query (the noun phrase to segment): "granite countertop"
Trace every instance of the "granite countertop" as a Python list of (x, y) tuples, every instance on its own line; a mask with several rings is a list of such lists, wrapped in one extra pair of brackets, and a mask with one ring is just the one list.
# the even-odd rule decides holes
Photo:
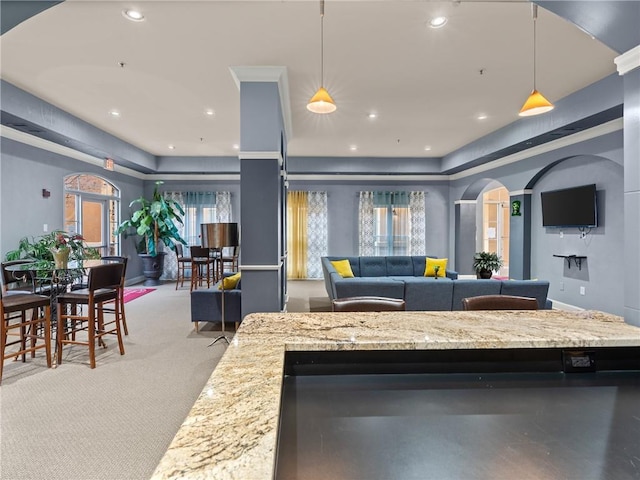
[(568, 312), (553, 310), (535, 311), (485, 312), (396, 312), (374, 313), (260, 313), (247, 316), (155, 471), (152, 479), (273, 479), (284, 357), (285, 351), (355, 350), (416, 350), (420, 349), (573, 347), (640, 346), (640, 328), (625, 323), (621, 317), (594, 311)]

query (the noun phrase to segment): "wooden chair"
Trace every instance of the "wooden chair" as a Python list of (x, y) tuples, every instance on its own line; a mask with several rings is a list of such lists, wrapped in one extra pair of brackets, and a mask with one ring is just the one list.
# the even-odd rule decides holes
[(123, 256), (103, 256), (101, 260), (117, 262), (123, 263), (124, 267), (123, 268), (121, 282), (120, 286), (118, 289), (120, 300), (120, 314), (124, 332), (125, 335), (128, 335), (128, 328), (126, 320), (125, 306), (124, 301), (124, 292), (126, 276), (126, 270), (127, 266), (128, 258)]
[[(121, 356), (125, 353), (122, 337), (120, 314), (121, 310), (119, 289), (122, 281), (124, 267), (123, 263), (116, 262), (108, 264), (101, 265), (90, 268), (88, 278), (88, 289), (71, 291), (57, 296), (57, 310), (58, 314), (57, 327), (57, 361), (59, 365), (62, 361), (62, 347), (67, 344), (88, 346), (91, 369), (96, 367), (95, 354), (96, 340), (102, 342), (102, 337), (109, 335), (116, 335)], [(112, 300), (115, 304), (113, 309), (114, 319), (109, 321), (105, 321), (103, 304)], [(87, 341), (76, 340), (76, 335), (81, 332), (87, 332)], [(85, 314), (79, 313), (77, 306), (87, 306)]]
[[(47, 296), (28, 293), (29, 294), (16, 294), (0, 296), (0, 351), (2, 356), (0, 364), (0, 383), (2, 378), (4, 359), (22, 357), (22, 361), (26, 362), (26, 353), (30, 353), (33, 358), (37, 350), (45, 349), (47, 366), (51, 368), (51, 347), (50, 343), (51, 335), (50, 298)], [(9, 342), (8, 337), (11, 330), (19, 330), (18, 340)], [(7, 346), (19, 345), (18, 350), (13, 349), (7, 353)], [(40, 339), (43, 343), (37, 343)]]
[(35, 287), (32, 272), (26, 270), (18, 273), (8, 270), (8, 266), (33, 263), (33, 260), (14, 260), (1, 263), (2, 273), (0, 279), (3, 295), (34, 293)]
[(212, 275), (215, 265), (215, 258), (211, 257), (209, 248), (197, 246), (190, 246), (191, 268), (191, 280), (190, 289), (191, 291), (198, 288), (198, 286), (203, 286), (203, 281), (206, 280), (208, 289), (211, 285)]
[(337, 312), (370, 312), (393, 311), (404, 311), (406, 307), (404, 299), (370, 296), (360, 296), (356, 297), (351, 297), (339, 298), (332, 301), (332, 311)]
[(535, 298), (515, 296), (505, 295), (484, 295), (480, 296), (463, 298), (462, 301), (463, 310), (538, 310), (538, 303)]
[(222, 249), (220, 260), (221, 264), (220, 269), (220, 273), (221, 277), (224, 274), (226, 266), (229, 266), (231, 272), (237, 272), (238, 268), (239, 246), (227, 247), (229, 251), (225, 253), (225, 248)]
[(177, 265), (177, 270), (176, 291), (178, 288), (178, 286), (183, 287), (186, 275), (185, 273), (187, 268), (190, 268), (191, 264), (191, 256), (184, 256), (184, 250), (182, 244), (176, 242), (175, 247), (176, 247)]

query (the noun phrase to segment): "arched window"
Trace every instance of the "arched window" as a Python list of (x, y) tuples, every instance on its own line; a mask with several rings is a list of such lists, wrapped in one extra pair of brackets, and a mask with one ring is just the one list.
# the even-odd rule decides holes
[(72, 174), (65, 177), (64, 182), (64, 230), (81, 234), (85, 239), (88, 245), (99, 249), (102, 255), (119, 255), (120, 251), (119, 237), (113, 234), (119, 223), (120, 201), (120, 190), (105, 179), (95, 175), (85, 174)]

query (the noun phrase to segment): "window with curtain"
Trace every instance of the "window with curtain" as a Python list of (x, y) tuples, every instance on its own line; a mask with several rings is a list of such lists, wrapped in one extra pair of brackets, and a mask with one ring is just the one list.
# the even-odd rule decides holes
[(359, 255), (383, 256), (388, 255), (420, 255), (425, 253), (425, 201), (424, 192), (360, 192), (359, 211)]
[(287, 277), (292, 279), (299, 278), (322, 278), (322, 271), (320, 257), (327, 255), (328, 248), (327, 221), (327, 192), (288, 191), (287, 196)]
[[(183, 220), (184, 224), (179, 227), (180, 235), (184, 238), (188, 245), (185, 249), (186, 253), (190, 245), (200, 245), (200, 223), (218, 223), (231, 221), (231, 192), (165, 192), (164, 197), (173, 199), (181, 205), (185, 212)], [(165, 259), (165, 267), (162, 279), (175, 279), (177, 274), (177, 263), (175, 254), (169, 254)]]

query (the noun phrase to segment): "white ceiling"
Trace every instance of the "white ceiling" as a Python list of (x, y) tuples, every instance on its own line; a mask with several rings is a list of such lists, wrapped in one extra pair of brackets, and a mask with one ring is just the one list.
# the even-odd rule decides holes
[[(319, 1), (78, 1), (68, 0), (15, 27), (1, 37), (1, 77), (7, 81), (152, 154), (183, 156), (237, 156), (232, 145), (240, 143), (239, 92), (228, 67), (233, 66), (287, 66), (293, 130), (288, 152), (292, 156), (440, 157), (513, 121), (533, 86), (533, 26), (529, 2), (433, 1), (355, 1), (327, 0), (324, 20), (325, 84), (339, 107), (335, 113), (322, 116), (308, 112), (305, 104), (320, 84), (320, 24)], [(562, 19), (540, 8), (537, 24), (537, 87), (552, 103), (614, 72), (615, 52)], [(145, 21), (136, 23), (126, 20), (121, 11), (135, 6), (145, 14)], [(434, 30), (426, 24), (434, 15), (447, 15), (447, 26)], [(121, 112), (119, 119), (108, 114), (114, 108)], [(215, 116), (206, 116), (206, 109), (214, 109)], [(378, 114), (377, 119), (368, 119), (370, 111)], [(480, 112), (489, 118), (477, 121)]]

